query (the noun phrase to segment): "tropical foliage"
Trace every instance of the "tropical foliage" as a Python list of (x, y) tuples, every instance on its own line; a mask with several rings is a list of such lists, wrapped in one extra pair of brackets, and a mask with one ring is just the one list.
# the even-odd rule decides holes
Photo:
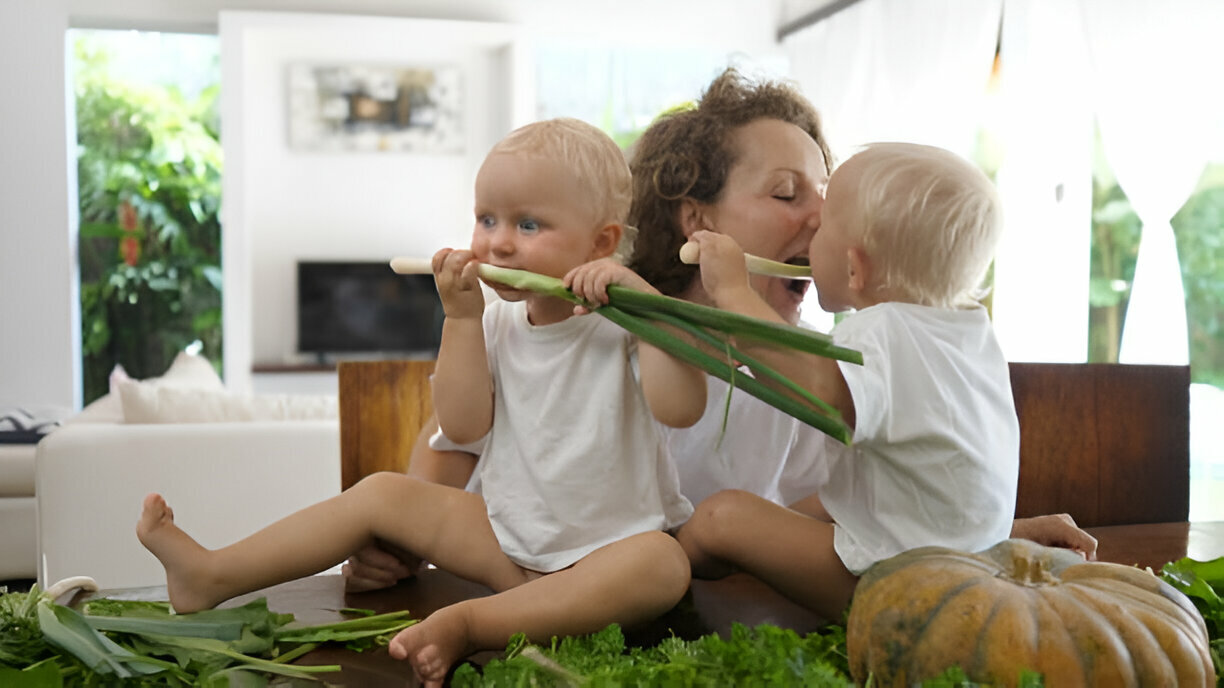
[[(1192, 377), (1195, 382), (1224, 386), (1224, 276), (1224, 164), (1209, 165), (1197, 189), (1172, 219), (1185, 292)], [(1089, 362), (1117, 362), (1142, 230), (1142, 226), (1123, 190), (1108, 169), (1099, 163), (1094, 178), (1092, 255), (1091, 266)]]
[(80, 211), (80, 269), (84, 397), (87, 402), (106, 393), (108, 374), (119, 363), (135, 378), (163, 373), (177, 352), (196, 342), (211, 361), (221, 362), (221, 333), (220, 204), (222, 160), (216, 106), (219, 89), (215, 85), (190, 100), (173, 86), (135, 84), (114, 78), (108, 68), (110, 56), (87, 36), (78, 37), (74, 46), (77, 69), (74, 80), (78, 144), (77, 159)]

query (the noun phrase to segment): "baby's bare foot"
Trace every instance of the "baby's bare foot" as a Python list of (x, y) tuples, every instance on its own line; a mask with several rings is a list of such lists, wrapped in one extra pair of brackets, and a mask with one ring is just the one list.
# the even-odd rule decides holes
[(422, 621), (398, 633), (391, 641), (389, 651), (393, 658), (409, 661), (418, 677), (426, 688), (441, 688), (451, 666), (477, 649), (471, 646), (466, 612), (458, 605), (453, 605), (435, 612)]
[(168, 593), (171, 604), (178, 613), (186, 613), (211, 608), (224, 599), (216, 599), (207, 591), (206, 578), (202, 571), (209, 552), (175, 525), (173, 512), (160, 494), (152, 493), (145, 497), (136, 529), (138, 539), (162, 564), (166, 572)]

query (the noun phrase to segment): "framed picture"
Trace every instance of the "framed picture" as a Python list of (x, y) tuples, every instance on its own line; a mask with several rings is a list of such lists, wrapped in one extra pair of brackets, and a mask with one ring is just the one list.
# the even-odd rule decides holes
[(460, 154), (464, 152), (461, 75), (455, 66), (430, 66), (326, 65), (295, 63), (288, 67), (288, 131), (290, 148), (297, 150), (322, 151), (379, 151), (442, 154)]

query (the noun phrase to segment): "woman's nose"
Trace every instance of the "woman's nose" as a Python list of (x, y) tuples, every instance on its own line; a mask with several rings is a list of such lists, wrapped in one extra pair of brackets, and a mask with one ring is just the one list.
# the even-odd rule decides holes
[(813, 194), (812, 199), (807, 205), (805, 209), (805, 216), (804, 229), (810, 235), (815, 233), (819, 228), (821, 224), (821, 216), (824, 202), (823, 195)]

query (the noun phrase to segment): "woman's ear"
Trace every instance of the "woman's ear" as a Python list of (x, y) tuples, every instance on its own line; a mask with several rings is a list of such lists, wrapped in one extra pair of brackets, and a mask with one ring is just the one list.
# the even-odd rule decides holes
[(710, 220), (703, 205), (696, 200), (686, 197), (681, 200), (679, 211), (679, 225), (685, 237), (690, 237), (699, 230), (713, 230), (714, 226)]
[(618, 247), (624, 232), (624, 226), (618, 223), (614, 223), (603, 226), (598, 230), (594, 239), (590, 260), (596, 260), (613, 255)]

